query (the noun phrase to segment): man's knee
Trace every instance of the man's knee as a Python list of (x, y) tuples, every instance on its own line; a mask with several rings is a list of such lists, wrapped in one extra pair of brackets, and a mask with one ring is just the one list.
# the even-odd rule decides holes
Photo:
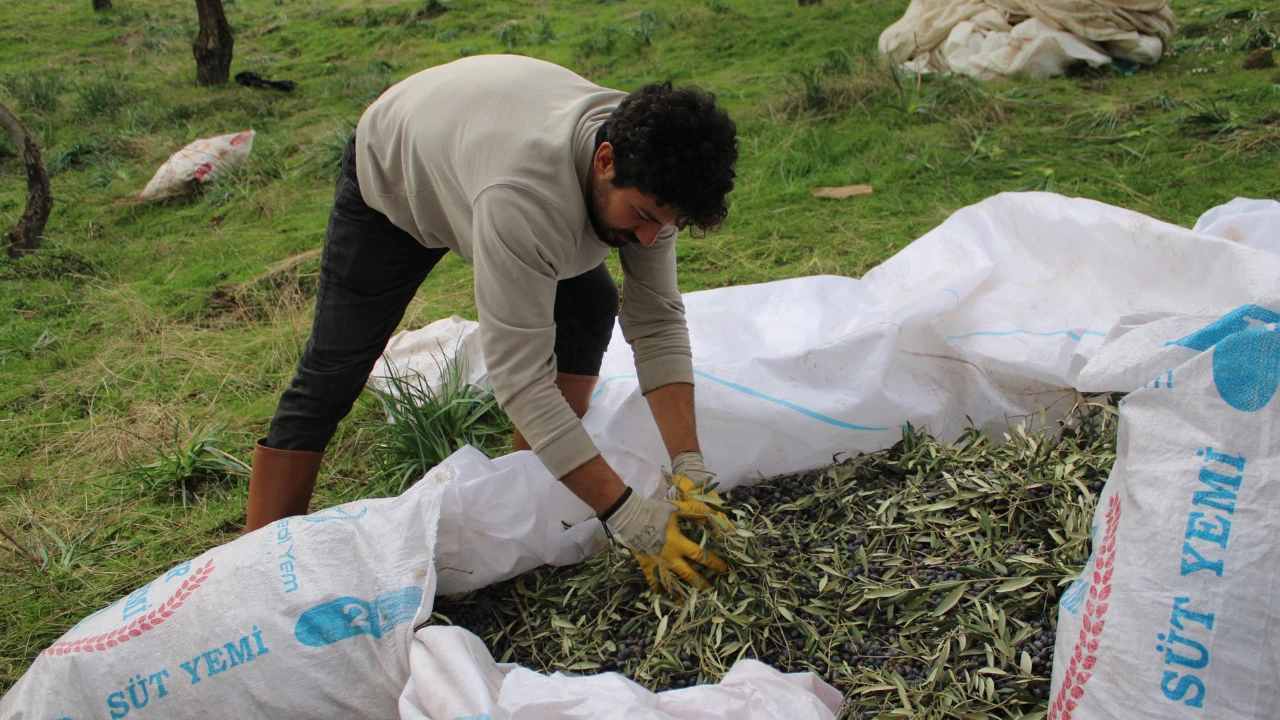
[(339, 352), (333, 349), (321, 350), (314, 346), (314, 335), (299, 361), (293, 380), (282, 395), (272, 422), (266, 445), (274, 449), (322, 451), (339, 423), (349, 412), (364, 388), (381, 349)]
[(619, 293), (615, 282), (605, 266), (602, 264), (596, 268), (581, 275), (561, 281), (557, 286), (557, 293), (554, 313), (557, 322), (570, 319), (596, 327), (607, 327), (610, 333), (620, 308)]

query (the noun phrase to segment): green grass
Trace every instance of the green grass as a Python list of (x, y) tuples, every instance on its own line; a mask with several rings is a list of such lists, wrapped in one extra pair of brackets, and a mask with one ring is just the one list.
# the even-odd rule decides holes
[[(909, 79), (875, 63), (877, 34), (904, 12), (907, 0), (829, 0), (816, 8), (762, 0), (581, 0), (551, 4), (526, 0), (341, 3), (331, 0), (226, 0), (237, 43), (233, 70), (298, 81), (292, 94), (227, 87), (196, 89), (190, 43), (197, 22), (190, 0), (118, 1), (113, 11), (95, 14), (86, 0), (11, 0), (0, 7), (0, 101), (18, 112), (40, 140), (51, 170), (55, 203), (40, 256), (0, 261), (0, 526), (12, 539), (0, 538), (0, 690), (16, 680), (35, 655), (74, 623), (175, 563), (240, 534), (245, 488), (234, 476), (176, 493), (142, 492), (112, 479), (181, 452), (172, 446), (174, 428), (224, 428), (218, 447), (245, 462), (264, 431), (309, 332), (315, 258), (332, 197), (334, 165), (346, 130), (383, 88), (423, 68), (479, 52), (520, 52), (566, 65), (602, 84), (626, 90), (659, 79), (696, 83), (718, 94), (740, 124), (742, 158), (731, 218), (721, 233), (680, 241), (681, 282), (686, 291), (825, 273), (859, 276), (962, 207), (1004, 190), (1043, 189), (1120, 205), (1181, 225), (1234, 196), (1280, 196), (1280, 77), (1275, 70), (1240, 71), (1244, 49), (1278, 33), (1276, 14), (1219, 1), (1174, 3), (1183, 27), (1174, 57), (1130, 77), (1098, 71), (1077, 77), (979, 83), (960, 78)], [(202, 194), (142, 204), (135, 196), (168, 155), (191, 140), (253, 127), (257, 132), (252, 165)], [(317, 507), (387, 490), (386, 470), (376, 451), (383, 409), (366, 393), (335, 436), (316, 494)], [(469, 267), (452, 256), (439, 265), (406, 314), (404, 328), (452, 314), (476, 317)], [(25, 178), (14, 146), (0, 138), (0, 231), (14, 226), (25, 204)], [(875, 195), (845, 202), (814, 200), (812, 186), (875, 185)]]
[(227, 443), (221, 434), (221, 428), (185, 430), (175, 425), (172, 438), (160, 445), (150, 447), (157, 459), (149, 463), (133, 466), (119, 473), (121, 492), (137, 491), (142, 495), (156, 495), (180, 498), (183, 506), (187, 508), (189, 496), (208, 490), (210, 485), (224, 485), (233, 478), (248, 476), (250, 468), (221, 447)]
[(17, 101), (17, 109), (41, 112), (48, 112), (55, 109), (67, 87), (65, 79), (55, 72), (34, 72), (21, 75), (6, 74), (0, 81), (6, 96)]
[(386, 483), (380, 490), (389, 496), (401, 493), (437, 464), (468, 444), (500, 455), (511, 452), (513, 424), (498, 408), (492, 393), (467, 384), (465, 366), (454, 359), (445, 359), (439, 369), (440, 385), (433, 391), (424, 376), (416, 371), (391, 367), (384, 379), (385, 388), (370, 387), (370, 392), (382, 404), (387, 417), (385, 422), (373, 424), (371, 429), (382, 436), (373, 449)]

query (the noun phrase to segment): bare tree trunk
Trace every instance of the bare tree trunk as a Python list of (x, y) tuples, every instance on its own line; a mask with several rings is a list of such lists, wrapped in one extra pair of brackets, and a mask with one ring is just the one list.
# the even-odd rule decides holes
[(0, 104), (0, 126), (7, 132), (21, 152), (27, 173), (28, 189), (27, 206), (17, 225), (7, 236), (9, 242), (8, 255), (15, 258), (34, 252), (40, 247), (44, 228), (52, 207), (49, 179), (37, 141), (28, 128), (4, 106)]
[(196, 0), (200, 30), (193, 43), (193, 51), (197, 66), (197, 86), (210, 86), (228, 83), (234, 39), (223, 9), (221, 0)]
[(96, 11), (104, 11), (114, 9), (111, 0), (92, 0), (93, 9)]

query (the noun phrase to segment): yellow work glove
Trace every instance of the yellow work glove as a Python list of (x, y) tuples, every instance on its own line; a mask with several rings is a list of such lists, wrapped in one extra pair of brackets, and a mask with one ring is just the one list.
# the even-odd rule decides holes
[(681, 518), (706, 521), (709, 512), (705, 505), (694, 501), (676, 500), (672, 501), (654, 500), (641, 497), (628, 488), (614, 506), (599, 517), (612, 537), (631, 550), (654, 592), (662, 593), (668, 588), (669, 575), (673, 574), (693, 586), (702, 589), (710, 588), (709, 582), (690, 565), (690, 560), (716, 572), (728, 571), (725, 562), (713, 552), (704, 550), (681, 533), (678, 522)]
[(695, 503), (702, 515), (689, 517), (706, 526), (708, 519), (714, 519), (716, 529), (723, 531), (732, 527), (730, 520), (720, 509), (724, 506), (721, 498), (713, 489), (713, 480), (715, 476), (706, 469), (702, 453), (695, 451), (688, 451), (679, 454), (673, 459), (672, 482), (675, 500)]

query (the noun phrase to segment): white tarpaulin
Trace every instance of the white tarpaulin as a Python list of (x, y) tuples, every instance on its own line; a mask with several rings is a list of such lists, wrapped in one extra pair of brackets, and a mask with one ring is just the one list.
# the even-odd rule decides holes
[(1238, 242), (1248, 246), (1280, 253), (1280, 201), (1237, 198), (1226, 204), (1209, 210), (1199, 218), (1193, 229), (1197, 232)]
[(629, 720), (703, 720), (714, 717), (729, 720), (834, 720), (843, 702), (842, 694), (810, 673), (783, 673), (753, 660), (738, 660), (719, 683), (653, 693), (614, 672), (579, 678), (559, 673), (548, 676), (511, 664), (496, 664), (479, 638), (465, 630), (453, 627), (425, 627), (417, 631), (409, 654), (413, 673), (400, 699), (401, 720), (458, 720), (487, 718), (491, 720), (595, 720), (599, 718), (625, 718)]
[[(1096, 515), (1094, 558), (1062, 598), (1052, 717), (1274, 717), (1280, 704), (1275, 627), (1280, 575), (1274, 544), (1279, 518), (1280, 272), (1274, 202), (1241, 200), (1206, 213), (1197, 232), (1095, 202), (1040, 193), (1000, 195), (960, 211), (863, 278), (817, 277), (692, 293), (685, 297), (694, 352), (700, 439), (709, 465), (726, 487), (826, 465), (834, 454), (877, 450), (896, 443), (906, 422), (952, 440), (970, 423), (994, 430), (1066, 411), (1081, 391), (1133, 391), (1122, 406), (1118, 458)], [(708, 718), (755, 717), (754, 711), (803, 720), (831, 717), (832, 690), (810, 675), (788, 676), (742, 662), (718, 685), (651, 694), (618, 676), (549, 677), (499, 664), (465, 631), (417, 627), (429, 615), (433, 594), (487, 585), (545, 563), (573, 563), (599, 548), (598, 522), (529, 452), (492, 460), (466, 447), (399, 498), (361, 501), (274, 524), (185, 563), (85, 620), (42, 654), (0, 703), (0, 720), (45, 718), (204, 717), (211, 708), (235, 717), (465, 718), (681, 717), (679, 705)], [(607, 459), (639, 493), (660, 494), (665, 448), (637, 386), (629, 349), (616, 331), (585, 423)], [(473, 324), (448, 319), (394, 340), (388, 353), (397, 368), (412, 359), (425, 370), (458, 351), (478, 382), (486, 372)]]
[[(1272, 293), (1280, 273), (1280, 257), (1251, 248), (1277, 232), (1263, 220), (1266, 206), (1238, 205), (1205, 214), (1233, 231), (1226, 241), (1101, 203), (1043, 193), (1002, 194), (960, 211), (861, 279), (821, 276), (690, 293), (685, 298), (695, 363), (699, 437), (710, 468), (725, 487), (829, 464), (836, 453), (871, 452), (894, 444), (906, 423), (928, 429), (944, 440), (955, 439), (969, 422), (995, 431), (1047, 407), (1051, 418), (1074, 403), (1077, 375), (1121, 318), (1141, 313), (1187, 313), (1244, 305)], [(473, 449), (466, 454), (472, 471), (449, 489), (441, 522), (439, 593), (476, 589), (540, 565), (574, 563), (603, 546), (592, 512), (551, 477), (531, 452), (490, 461)], [(585, 423), (607, 461), (638, 491), (653, 497), (664, 492), (660, 469), (670, 461), (638, 386), (629, 348), (616, 328)], [(429, 347), (446, 356), (460, 347), (473, 379), (482, 381), (486, 373), (474, 323), (450, 318), (394, 338), (387, 357), (394, 366), (434, 367), (440, 360), (395, 351), (400, 347)], [(484, 514), (464, 512), (483, 505)]]
[(1049, 76), (1062, 74), (1071, 64), (1082, 62), (1096, 68), (1117, 58), (1136, 64), (1156, 64), (1172, 37), (1176, 23), (1168, 0), (1100, 0), (1084, 2), (1077, 0), (912, 0), (904, 16), (880, 34), (879, 52), (890, 61), (916, 72), (960, 73), (983, 79), (1016, 75)]

